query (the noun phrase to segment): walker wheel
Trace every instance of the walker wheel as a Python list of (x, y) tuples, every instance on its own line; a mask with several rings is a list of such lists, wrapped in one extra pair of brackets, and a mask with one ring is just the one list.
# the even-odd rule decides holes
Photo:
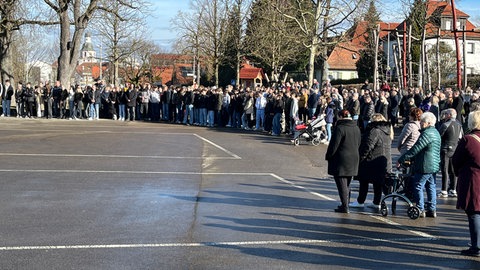
[(380, 212), (382, 216), (386, 217), (388, 214), (388, 207), (386, 203), (384, 202), (382, 202), (380, 208)]
[(392, 210), (391, 208), (392, 212), (392, 215), (395, 215), (396, 214), (397, 198), (394, 197), (392, 200)]
[(297, 146), (300, 144), (300, 140), (297, 138), (298, 139), (294, 139), (294, 145)]
[(419, 218), (420, 214), (420, 209), (418, 207), (414, 206), (410, 206), (407, 210), (407, 214), (410, 219), (414, 219), (414, 220), (418, 218)]
[(320, 139), (319, 138), (315, 138), (311, 141), (312, 145), (317, 146), (320, 144)]

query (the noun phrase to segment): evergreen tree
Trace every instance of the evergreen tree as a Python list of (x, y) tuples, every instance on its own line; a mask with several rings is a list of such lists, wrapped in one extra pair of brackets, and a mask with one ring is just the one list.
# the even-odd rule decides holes
[(407, 32), (410, 25), (412, 26), (412, 42), (411, 47), (412, 45), (412, 51), (411, 60), (413, 64), (412, 66), (413, 72), (412, 74), (417, 72), (421, 56), (421, 42), (423, 34), (427, 21), (426, 13), (427, 11), (427, 6), (428, 0), (415, 0), (413, 4), (409, 15), (406, 20), (407, 24), (407, 29), (405, 29)]
[[(365, 38), (365, 42), (363, 43), (364, 49), (359, 51), (360, 57), (356, 64), (358, 74), (359, 78), (363, 78), (368, 79), (373, 78), (374, 72), (375, 60), (376, 62), (375, 55), (376, 44), (373, 32), (377, 30), (377, 25), (380, 21), (380, 15), (376, 8), (374, 1), (372, 0), (369, 5), (369, 8), (364, 16), (364, 20), (367, 26), (364, 34)], [(379, 59), (376, 60), (381, 60), (385, 58), (379, 53)]]

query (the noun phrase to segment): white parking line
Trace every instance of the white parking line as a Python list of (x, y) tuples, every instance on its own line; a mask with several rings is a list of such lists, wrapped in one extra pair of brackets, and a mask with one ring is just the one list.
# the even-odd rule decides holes
[(239, 158), (234, 157), (194, 157), (172, 156), (147, 156), (125, 155), (96, 155), (74, 154), (34, 154), (28, 153), (24, 154), (16, 153), (0, 153), (0, 156), (20, 156), (43, 157), (78, 157), (101, 158), (132, 158), (137, 159), (141, 158), (148, 159), (200, 159), (198, 160), (206, 159), (213, 159), (218, 160), (229, 159), (231, 160)]
[(35, 170), (13, 169), (0, 169), (0, 172), (17, 172), (40, 173), (90, 173), (113, 174), (160, 174), (183, 175), (236, 175), (259, 176), (271, 176), (271, 173), (219, 173), (197, 172), (178, 172), (156, 171), (112, 171), (90, 170), (52, 170), (48, 169), (42, 170)]
[(232, 156), (236, 159), (241, 159), (241, 157), (220, 146), (207, 139), (200, 136), (194, 133), (193, 135), (202, 140), (214, 146), (223, 151)]
[[(179, 136), (183, 135), (194, 136), (203, 141), (222, 151), (231, 157), (182, 157), (160, 156), (143, 156), (121, 155), (87, 155), (65, 154), (32, 154), (4, 153), (0, 153), (0, 155), (13, 156), (34, 156), (57, 157), (98, 157), (121, 158), (143, 158), (166, 159), (229, 159), (233, 159), (237, 160), (242, 159), (241, 157), (221, 146), (197, 134), (193, 133), (166, 133), (144, 132), (139, 132), (105, 131), (94, 130), (90, 131), (82, 131), (78, 133), (79, 135), (89, 133), (106, 134), (110, 133), (121, 134), (143, 134), (164, 135), (168, 135)], [(46, 134), (36, 134), (38, 136), (42, 136)], [(33, 134), (27, 134), (24, 136), (30, 136)], [(59, 136), (65, 134), (58, 134), (54, 134)]]
[[(381, 242), (403, 242), (424, 241), (427, 239), (418, 237), (416, 238), (398, 238), (384, 239), (374, 238), (360, 239), (330, 240), (313, 240), (295, 239), (291, 240), (265, 241), (251, 241), (229, 242), (211, 242), (189, 243), (164, 243), (142, 244), (116, 244), (94, 245), (78, 245), (38, 246), (6, 246), (0, 247), (0, 251), (17, 251), (40, 250), (46, 250), (91, 249), (123, 249), (146, 248), (164, 248), (187, 247), (203, 247), (226, 246), (266, 246), (275, 245), (298, 244), (317, 244), (340, 243), (350, 243)], [(431, 240), (438, 240), (436, 239), (428, 239)]]
[(313, 195), (329, 201), (334, 201), (336, 200), (325, 195), (312, 191), (309, 189), (299, 185), (297, 185), (292, 182), (285, 179), (274, 174), (269, 174), (273, 177), (277, 179), (282, 182), (286, 183), (292, 186), (305, 191)]

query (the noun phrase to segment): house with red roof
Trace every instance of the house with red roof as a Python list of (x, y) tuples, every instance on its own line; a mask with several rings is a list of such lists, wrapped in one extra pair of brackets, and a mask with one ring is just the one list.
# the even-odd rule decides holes
[(239, 77), (240, 77), (240, 85), (242, 85), (246, 88), (247, 87), (253, 88), (258, 86), (262, 86), (265, 75), (262, 68), (257, 68), (251, 65), (250, 65), (247, 60), (242, 66)]
[[(366, 38), (368, 36), (367, 29), (368, 22), (364, 21), (361, 21), (355, 24), (355, 25), (347, 36), (347, 40), (336, 45), (327, 58), (328, 76), (329, 80), (334, 80), (341, 79), (346, 80), (358, 78), (358, 73), (356, 67), (356, 63), (360, 56), (359, 52), (365, 48)], [(379, 22), (381, 31), (380, 32), (380, 39), (388, 35), (389, 31), (395, 29), (398, 25), (398, 23), (391, 23)]]
[[(450, 0), (429, 0), (427, 3), (426, 17), (427, 15), (427, 23), (425, 27), (426, 32), (425, 41), (427, 51), (432, 48), (436, 47), (438, 41), (451, 47), (452, 51), (455, 51), (455, 42), (453, 30), (453, 19), (452, 6)], [(466, 50), (465, 63), (467, 75), (472, 74), (480, 74), (480, 33), (474, 32), (476, 26), (469, 20), (470, 16), (464, 12), (456, 8), (457, 21), (458, 29), (465, 32), (459, 33), (460, 48), (460, 53), (463, 59), (464, 46)], [(404, 32), (403, 26), (403, 22), (398, 25), (397, 29), (399, 33)], [(392, 46), (396, 45), (396, 40), (391, 40)], [(465, 44), (463, 41), (463, 35), (465, 35)], [(393, 59), (393, 52), (392, 54), (390, 59)], [(457, 60), (452, 59), (452, 63)]]
[(166, 53), (160, 54), (155, 54), (151, 56), (151, 70), (153, 78), (155, 84), (170, 85), (189, 85), (193, 84), (193, 66), (194, 60), (192, 56), (186, 55)]

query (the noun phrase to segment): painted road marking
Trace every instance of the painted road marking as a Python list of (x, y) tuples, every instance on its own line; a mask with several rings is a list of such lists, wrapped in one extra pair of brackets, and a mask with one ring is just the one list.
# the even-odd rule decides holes
[(39, 250), (51, 250), (96, 249), (123, 249), (146, 248), (159, 248), (192, 247), (204, 247), (227, 246), (255, 246), (295, 244), (317, 244), (340, 243), (351, 243), (382, 242), (407, 242), (431, 240), (437, 240), (436, 238), (428, 239), (417, 237), (415, 238), (400, 238), (382, 239), (378, 238), (358, 239), (332, 240), (302, 240), (302, 239), (270, 241), (251, 241), (229, 242), (210, 242), (188, 243), (164, 243), (142, 244), (116, 244), (94, 245), (64, 245), (52, 246), (48, 245), (42, 246), (6, 246), (0, 247), (0, 251), (16, 251)]
[[(112, 158), (141, 158), (164, 159), (218, 159), (216, 160), (225, 159), (233, 159), (237, 160), (242, 159), (241, 157), (221, 146), (197, 134), (193, 133), (165, 133), (143, 132), (121, 132), (99, 131), (82, 131), (81, 134), (90, 133), (97, 133), (102, 134), (104, 133), (139, 134), (170, 135), (176, 136), (183, 135), (194, 136), (201, 140), (226, 153), (230, 157), (193, 157), (159, 156), (145, 156), (123, 155), (97, 155), (63, 154), (32, 154), (28, 153), (24, 154), (14, 153), (0, 153), (0, 155), (11, 156), (31, 156), (54, 157), (98, 157), (105, 158), (103, 157)], [(36, 134), (37, 136), (41, 136), (46, 134)], [(53, 135), (66, 135), (56, 133)], [(33, 134), (28, 134), (26, 136), (30, 136)], [(14, 135), (17, 137), (19, 135)]]
[[(92, 173), (99, 174), (97, 173), (112, 174), (155, 174), (178, 175), (229, 175), (266, 176), (270, 176), (282, 182), (321, 198), (325, 200), (331, 201), (335, 201), (334, 199), (319, 193), (310, 190), (302, 186), (294, 184), (294, 183), (283, 178), (275, 174), (271, 173), (219, 173), (197, 172), (174, 172), (142, 171), (107, 171), (85, 170), (16, 170), (0, 169), (0, 172), (18, 172), (41, 173)], [(422, 237), (422, 239), (435, 239), (437, 238), (429, 234), (418, 231), (411, 230), (406, 228), (400, 224), (385, 218), (373, 215), (368, 215), (371, 217), (378, 220), (401, 229)]]
[(20, 156), (43, 157), (78, 157), (101, 158), (132, 158), (136, 159), (140, 158), (151, 159), (200, 159), (198, 160), (205, 159), (216, 159), (220, 160), (227, 159), (234, 160), (239, 158), (233, 157), (193, 157), (171, 156), (147, 156), (125, 155), (95, 155), (73, 154), (34, 154), (28, 153), (24, 154), (14, 153), (0, 153), (0, 156)]

